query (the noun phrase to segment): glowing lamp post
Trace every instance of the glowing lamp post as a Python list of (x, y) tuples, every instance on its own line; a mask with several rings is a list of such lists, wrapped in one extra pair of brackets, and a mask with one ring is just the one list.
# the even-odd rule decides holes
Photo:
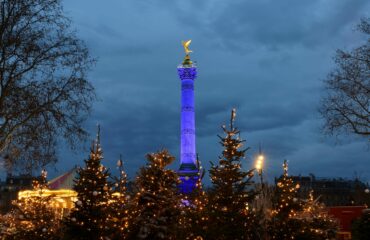
[(264, 156), (261, 154), (259, 154), (256, 161), (255, 166), (256, 169), (259, 175), (261, 180), (261, 184), (263, 185), (263, 168)]

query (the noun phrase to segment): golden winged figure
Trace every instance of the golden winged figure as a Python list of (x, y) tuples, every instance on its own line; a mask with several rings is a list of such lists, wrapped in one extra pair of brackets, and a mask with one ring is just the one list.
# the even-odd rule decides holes
[(189, 50), (189, 46), (192, 40), (188, 40), (186, 41), (182, 41), (182, 44), (184, 48), (186, 55), (187, 55), (193, 51)]

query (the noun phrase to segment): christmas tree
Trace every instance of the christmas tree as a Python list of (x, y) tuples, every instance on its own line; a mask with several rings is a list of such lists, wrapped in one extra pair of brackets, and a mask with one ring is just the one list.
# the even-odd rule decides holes
[(302, 202), (298, 197), (297, 192), (300, 186), (294, 183), (291, 177), (288, 176), (288, 164), (286, 160), (284, 160), (283, 167), (284, 172), (282, 177), (277, 181), (273, 202), (273, 208), (271, 214), (272, 216), (269, 222), (269, 232), (272, 239), (300, 239), (296, 237), (304, 228), (304, 221), (297, 218), (298, 213), (303, 210)]
[(22, 198), (13, 202), (15, 208), (6, 218), (6, 226), (1, 233), (2, 239), (6, 240), (17, 239), (35, 239), (48, 240), (59, 239), (57, 232), (59, 231), (60, 221), (59, 217), (52, 205), (52, 196), (45, 194), (48, 188), (46, 178), (47, 172), (43, 170), (40, 179), (33, 181), (33, 191), (37, 191), (36, 196), (32, 195)]
[(253, 173), (254, 169), (245, 172), (242, 168), (242, 160), (244, 159), (247, 149), (241, 149), (243, 145), (244, 140), (240, 139), (240, 133), (238, 129), (234, 127), (234, 122), (236, 114), (235, 108), (231, 113), (230, 128), (227, 129), (226, 126), (221, 126), (226, 136), (224, 137), (218, 137), (222, 140), (220, 142), (224, 149), (217, 165), (212, 164), (211, 168), (209, 172), (213, 186), (209, 200), (209, 227), (207, 239), (255, 239), (255, 213), (251, 208), (250, 204), (255, 196), (255, 190), (251, 189)]
[(175, 158), (169, 154), (167, 150), (164, 150), (159, 152), (147, 155), (148, 164), (140, 169), (139, 173), (136, 179), (135, 185), (137, 190), (133, 200), (134, 205), (133, 210), (134, 218), (130, 227), (130, 239), (175, 239), (177, 223), (180, 210), (181, 198), (178, 192), (177, 186), (180, 182), (176, 173), (172, 170), (165, 169), (165, 167), (172, 163)]
[(304, 222), (303, 227), (297, 234), (297, 239), (308, 240), (313, 240), (330, 239), (335, 238), (335, 234), (338, 229), (338, 223), (336, 220), (329, 216), (325, 208), (325, 206), (318, 201), (320, 199), (314, 199), (313, 191), (310, 190), (309, 197), (303, 205), (303, 210), (299, 212), (296, 217)]
[(111, 239), (126, 239), (128, 235), (128, 229), (131, 218), (129, 204), (128, 200), (129, 196), (127, 192), (127, 176), (124, 170), (121, 156), (117, 162), (117, 166), (119, 171), (119, 177), (115, 178), (115, 182), (114, 186), (116, 191), (112, 195), (111, 200), (109, 204), (109, 221), (111, 226), (113, 230)]
[(208, 197), (206, 193), (203, 188), (202, 181), (205, 173), (197, 156), (197, 169), (199, 169), (197, 181), (195, 187), (192, 192), (183, 196), (181, 208), (181, 215), (179, 219), (179, 226), (177, 239), (204, 239), (206, 235), (208, 222), (208, 215), (206, 206), (208, 202)]
[(78, 170), (78, 175), (75, 181), (74, 189), (77, 193), (77, 201), (75, 202), (75, 206), (70, 215), (66, 220), (66, 239), (92, 240), (97, 239), (103, 239), (110, 234), (111, 228), (108, 224), (109, 220), (108, 202), (111, 197), (111, 184), (107, 181), (110, 175), (108, 171), (101, 163), (103, 158), (100, 143), (100, 129), (98, 129), (97, 139), (92, 144), (89, 158), (85, 162), (85, 167)]
[(300, 185), (293, 182), (292, 178), (288, 176), (288, 164), (286, 160), (284, 160), (283, 167), (284, 172), (282, 178), (277, 182), (276, 195), (276, 199), (277, 201), (275, 205), (275, 210), (273, 211), (274, 215), (280, 217), (284, 218), (291, 217), (295, 217), (298, 211), (303, 209), (302, 202), (298, 198), (298, 194), (297, 192), (300, 187)]

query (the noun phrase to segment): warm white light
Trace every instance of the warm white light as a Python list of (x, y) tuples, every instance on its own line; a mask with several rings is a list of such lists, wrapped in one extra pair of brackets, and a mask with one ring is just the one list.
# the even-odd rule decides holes
[(259, 155), (256, 161), (255, 168), (258, 170), (262, 170), (263, 166), (264, 155), (263, 157), (263, 155)]
[(77, 194), (78, 193), (73, 190), (67, 189), (49, 190), (51, 189), (43, 189), (42, 191), (38, 190), (28, 190), (20, 191), (18, 194), (18, 200), (36, 197), (51, 197), (51, 204), (57, 208), (65, 208), (70, 209), (74, 207), (74, 202), (78, 201), (77, 200)]

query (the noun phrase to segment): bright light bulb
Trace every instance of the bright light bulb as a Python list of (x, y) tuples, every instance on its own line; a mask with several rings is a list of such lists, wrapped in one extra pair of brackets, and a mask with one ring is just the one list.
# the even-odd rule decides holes
[(262, 170), (263, 166), (264, 155), (263, 157), (263, 155), (259, 155), (256, 162), (255, 167), (257, 170)]

